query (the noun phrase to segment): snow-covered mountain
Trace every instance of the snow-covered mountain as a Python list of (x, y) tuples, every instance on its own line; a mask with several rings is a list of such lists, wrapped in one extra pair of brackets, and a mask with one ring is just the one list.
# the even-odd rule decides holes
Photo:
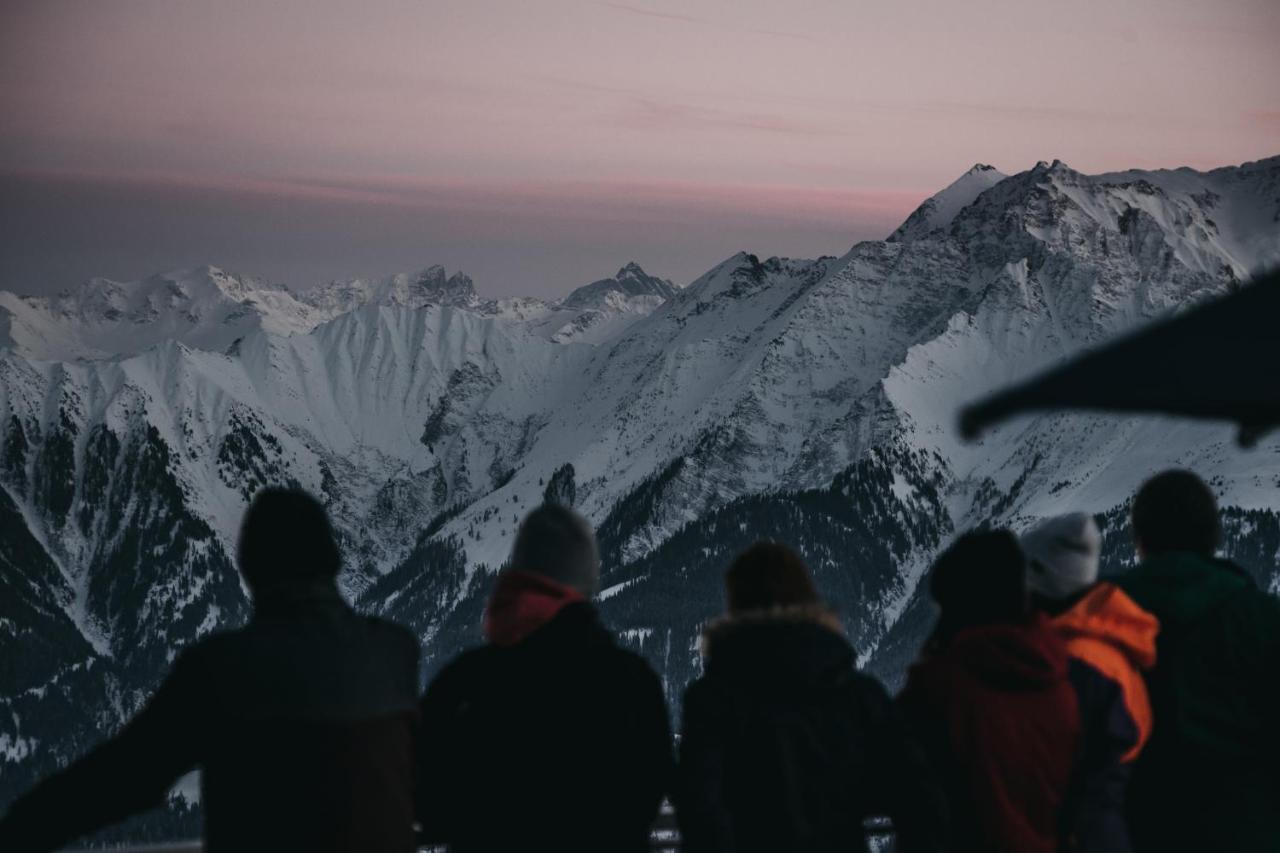
[(326, 500), (346, 545), (345, 590), (361, 606), (411, 624), (424, 641), (428, 671), (476, 637), (481, 605), (520, 516), (548, 496), (575, 504), (598, 524), (605, 561), (605, 616), (658, 665), (674, 697), (696, 668), (697, 625), (720, 608), (720, 574), (731, 553), (761, 535), (798, 543), (871, 666), (891, 679), (912, 652), (927, 613), (915, 588), (930, 555), (957, 530), (980, 522), (1021, 526), (1049, 512), (1086, 508), (1105, 517), (1112, 563), (1124, 560), (1123, 503), (1143, 476), (1175, 463), (1209, 474), (1228, 509), (1231, 551), (1280, 592), (1280, 436), (1247, 453), (1237, 450), (1225, 425), (1052, 414), (1013, 422), (972, 445), (960, 444), (952, 426), (960, 403), (1151, 319), (1221, 293), (1280, 261), (1280, 157), (1224, 169), (1082, 175), (1055, 161), (1009, 177), (980, 165), (917, 210), (889, 240), (860, 243), (841, 256), (802, 261), (735, 254), (683, 289), (630, 265), (557, 301), (481, 299), (467, 277), (433, 269), (376, 282), (354, 281), (294, 293), (207, 269), (128, 284), (100, 282), (50, 300), (0, 295), (0, 801), (107, 730), (138, 704), (182, 644), (244, 617), (247, 605), (230, 559), (238, 520), (250, 496), (265, 483), (297, 482)]
[(903, 241), (924, 238), (947, 228), (961, 211), (985, 191), (1008, 177), (992, 166), (985, 164), (975, 164), (971, 169), (947, 187), (922, 203), (888, 239), (892, 241)]
[(325, 322), (369, 305), (418, 309), (433, 306), (460, 308), (479, 315), (531, 322), (542, 334), (560, 342), (605, 340), (649, 313), (678, 290), (671, 282), (648, 275), (634, 262), (623, 267), (616, 276), (581, 287), (562, 300), (552, 302), (526, 297), (487, 300), (479, 296), (471, 279), (461, 271), (450, 275), (438, 265), (381, 279), (336, 280), (302, 292), (232, 274), (212, 266), (168, 272), (139, 281), (119, 282), (97, 278), (51, 297), (31, 297), (0, 290), (0, 345), (32, 359), (65, 362), (109, 359), (138, 354), (172, 340), (199, 350), (223, 351), (248, 334), (260, 330), (280, 338), (309, 332)]

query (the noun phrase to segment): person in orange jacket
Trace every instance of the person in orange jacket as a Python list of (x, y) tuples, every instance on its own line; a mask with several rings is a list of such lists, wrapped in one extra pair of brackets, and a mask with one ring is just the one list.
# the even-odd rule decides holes
[(1035, 607), (1051, 616), (1051, 625), (1063, 638), (1072, 661), (1070, 676), (1081, 706), (1082, 736), (1068, 836), (1078, 850), (1124, 853), (1132, 849), (1124, 816), (1125, 798), (1131, 766), (1152, 733), (1153, 713), (1143, 674), (1155, 664), (1159, 621), (1112, 583), (1098, 580), (1101, 534), (1092, 516), (1082, 512), (1045, 519), (1021, 537), (1028, 560), (1028, 584)]

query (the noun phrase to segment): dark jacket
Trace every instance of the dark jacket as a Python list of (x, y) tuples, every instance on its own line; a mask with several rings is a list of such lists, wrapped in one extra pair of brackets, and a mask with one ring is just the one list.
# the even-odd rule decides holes
[(951, 808), (953, 849), (961, 851), (1000, 851), (1004, 853), (1055, 853), (1066, 834), (1065, 821), (1080, 734), (1078, 699), (1068, 679), (1068, 658), (1062, 641), (1041, 616), (1022, 624), (984, 626), (963, 630), (912, 668), (898, 702), (944, 781)]
[(588, 603), (578, 602), (565, 605), (552, 619), (512, 646), (488, 645), (462, 654), (434, 679), (422, 699), (418, 758), (420, 783), (418, 809), (425, 842), (447, 844), (452, 853), (531, 850), (647, 852), (649, 832), (668, 784), (672, 761), (669, 723), (660, 680), (642, 658), (617, 646)]
[(1138, 730), (1129, 714), (1120, 684), (1079, 658), (1070, 658), (1068, 676), (1077, 696), (1080, 720), (1080, 739), (1070, 791), (1063, 812), (1063, 850), (1084, 853), (1127, 853), (1132, 849), (1125, 813), (1125, 803), (1131, 767), (1123, 758), (1139, 740)]
[(161, 803), (173, 783), (191, 769), (200, 768), (206, 850), (382, 851), (404, 853), (413, 849), (411, 748), (415, 720), (418, 644), (404, 628), (353, 613), (329, 583), (259, 600), (250, 624), (240, 630), (215, 635), (187, 647), (145, 708), (117, 735), (16, 802), (0, 826), (0, 848), (7, 852), (54, 849), (84, 834)]
[(1135, 764), (1129, 799), (1130, 823), (1138, 850), (1198, 849), (1280, 851), (1280, 659), (1280, 600), (1257, 589), (1242, 571), (1227, 562), (1184, 553), (1168, 553), (1150, 558), (1115, 581), (1140, 605), (1160, 619), (1156, 666), (1147, 675), (1155, 722), (1150, 742)]
[(890, 816), (896, 828), (900, 853), (943, 849), (945, 802), (919, 748), (907, 738), (888, 695), (878, 682), (855, 671), (855, 655), (832, 616), (807, 607), (732, 618), (714, 625), (705, 636), (705, 674), (688, 687), (685, 697), (676, 804), (685, 850), (691, 853), (846, 851), (867, 850), (863, 821), (872, 816)]

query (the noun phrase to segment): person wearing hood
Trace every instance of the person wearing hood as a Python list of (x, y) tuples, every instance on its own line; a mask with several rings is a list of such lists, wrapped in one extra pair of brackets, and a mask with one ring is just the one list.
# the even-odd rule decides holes
[(898, 703), (942, 779), (950, 804), (954, 850), (1008, 853), (1057, 853), (1066, 843), (1068, 801), (1080, 739), (1080, 716), (1075, 692), (1069, 679), (1066, 645), (1044, 616), (1030, 613), (1025, 575), (1025, 559), (1015, 535), (1002, 530), (964, 534), (938, 558), (931, 570), (930, 594), (940, 608), (940, 617), (919, 662), (912, 666)]
[(519, 526), (508, 565), (498, 575), (484, 618), (485, 645), (463, 653), (434, 678), (420, 701), (421, 725), (417, 752), (420, 841), (447, 846), (454, 853), (555, 849), (568, 853), (649, 851), (649, 833), (670, 780), (673, 753), (662, 683), (643, 658), (619, 647), (601, 623), (591, 601), (599, 585), (599, 555), (589, 522), (567, 507), (549, 502), (532, 511)]
[(115, 736), (17, 802), (0, 825), (0, 849), (9, 853), (55, 849), (90, 831), (162, 804), (173, 783), (191, 770), (200, 769), (205, 851), (319, 851), (359, 853), (410, 853), (415, 849), (412, 748), (417, 712), (419, 645), (405, 628), (355, 613), (342, 599), (335, 580), (342, 562), (325, 510), (314, 498), (298, 490), (271, 488), (258, 493), (246, 514), (238, 544), (238, 563), (253, 600), (253, 616), (243, 628), (213, 634), (181, 650), (169, 674), (143, 709)]
[(836, 616), (821, 604), (802, 559), (785, 546), (759, 542), (737, 557), (726, 574), (728, 615), (710, 624), (703, 637), (704, 674), (686, 689), (675, 800), (683, 850), (694, 853), (867, 850), (864, 821), (873, 815), (892, 818), (899, 853), (942, 850), (945, 846), (945, 801), (918, 746), (909, 739), (883, 686), (855, 669), (855, 655)]
[(1214, 493), (1199, 477), (1189, 471), (1173, 470), (1156, 475), (1141, 486), (1132, 503), (1130, 516), (1140, 564), (1114, 579), (1123, 592), (1160, 619), (1156, 665), (1146, 673), (1155, 722), (1150, 739), (1134, 765), (1127, 809), (1136, 850), (1280, 851), (1280, 647), (1280, 599), (1259, 589), (1240, 567), (1215, 555), (1223, 535)]
[(1131, 764), (1139, 756), (1153, 729), (1153, 715), (1143, 673), (1155, 664), (1159, 621), (1112, 583), (1098, 581), (1102, 537), (1094, 518), (1085, 512), (1046, 518), (1023, 535), (1022, 544), (1028, 559), (1028, 582), (1035, 608), (1049, 615), (1052, 627), (1064, 638), (1071, 659), (1069, 674), (1079, 701), (1082, 726), (1082, 742), (1072, 799), (1072, 843), (1076, 850), (1123, 853), (1132, 849), (1124, 809)]

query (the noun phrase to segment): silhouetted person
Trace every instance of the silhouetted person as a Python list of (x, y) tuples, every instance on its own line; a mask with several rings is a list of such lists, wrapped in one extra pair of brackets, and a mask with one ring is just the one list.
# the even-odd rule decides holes
[(1025, 561), (1016, 537), (1008, 531), (965, 533), (933, 565), (930, 592), (942, 613), (920, 661), (912, 667), (898, 702), (944, 782), (950, 806), (953, 848), (960, 851), (1000, 851), (1010, 853), (1057, 853), (1067, 832), (1067, 808), (1081, 731), (1076, 694), (1068, 679), (1068, 658), (1065, 645), (1043, 616), (1030, 614), (1025, 581)]
[(642, 658), (617, 646), (590, 602), (598, 587), (599, 558), (593, 532), (586, 521), (570, 509), (548, 503), (530, 513), (519, 527), (508, 567), (498, 576), (484, 620), (488, 644), (461, 654), (433, 680), (421, 701), (419, 814), (426, 842), (447, 844), (452, 853), (534, 850), (579, 851), (648, 851), (648, 835), (669, 781), (672, 760), (669, 725), (661, 682)]
[(1072, 800), (1070, 832), (1074, 848), (1092, 853), (1124, 853), (1132, 849), (1124, 808), (1131, 764), (1140, 753), (1152, 730), (1153, 716), (1143, 673), (1155, 663), (1158, 621), (1113, 584), (1098, 581), (1102, 536), (1092, 516), (1082, 512), (1044, 519), (1023, 536), (1022, 543), (1028, 559), (1028, 580), (1034, 607), (1049, 615), (1052, 627), (1064, 639), (1070, 659), (1069, 676), (1079, 699), (1082, 733)]
[(684, 850), (693, 853), (867, 850), (863, 821), (870, 816), (890, 815), (896, 828), (898, 852), (944, 850), (945, 806), (943, 795), (919, 747), (908, 738), (886, 691), (877, 681), (855, 670), (855, 655), (836, 616), (820, 602), (802, 558), (784, 546), (760, 542), (735, 558), (726, 575), (728, 615), (707, 627), (703, 642), (705, 673), (686, 689), (676, 803)]
[(335, 581), (341, 561), (323, 508), (303, 492), (271, 489), (258, 494), (246, 516), (239, 539), (239, 566), (253, 597), (253, 617), (243, 629), (212, 635), (185, 648), (148, 704), (119, 734), (15, 803), (0, 827), (0, 851), (53, 850), (90, 831), (161, 804), (174, 781), (192, 769), (200, 768), (206, 850), (392, 851), (402, 853), (414, 849), (411, 750), (416, 711), (418, 644), (409, 631), (353, 612), (340, 597)]
[(1155, 721), (1152, 737), (1135, 766), (1128, 799), (1134, 846), (1141, 850), (1280, 851), (1280, 601), (1256, 588), (1243, 571), (1215, 555), (1222, 534), (1213, 492), (1193, 473), (1174, 470), (1159, 474), (1142, 485), (1132, 504), (1132, 522), (1140, 565), (1115, 579), (1118, 586), (1161, 620), (1156, 667), (1147, 674)]

